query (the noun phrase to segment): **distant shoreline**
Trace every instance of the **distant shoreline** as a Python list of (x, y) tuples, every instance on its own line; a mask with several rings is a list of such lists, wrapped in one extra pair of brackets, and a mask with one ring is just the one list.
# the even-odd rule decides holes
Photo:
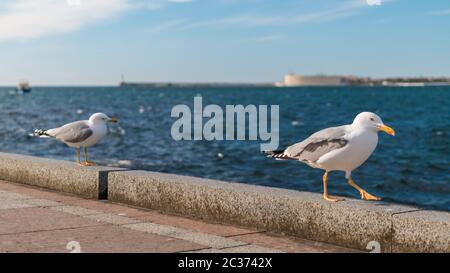
[[(233, 88), (250, 88), (254, 87), (267, 88), (287, 88), (310, 87), (421, 87), (444, 86), (450, 86), (450, 78), (387, 78), (383, 79), (357, 78), (358, 79), (352, 78), (342, 77), (341, 80), (332, 82), (307, 82), (296, 84), (281, 82), (129, 82), (123, 81), (118, 84), (95, 84), (89, 85), (85, 84), (75, 85), (36, 85), (32, 88), (90, 88), (94, 87), (99, 88), (105, 88), (114, 87), (125, 88), (129, 87), (134, 88)], [(0, 88), (4, 89), (9, 88), (14, 89), (17, 87), (13, 85), (0, 85)]]
[(401, 77), (379, 78), (376, 79), (368, 77), (347, 76), (337, 75), (313, 75), (309, 76), (305, 75), (297, 75), (292, 73), (284, 76), (283, 81), (273, 82), (262, 82), (256, 83), (246, 82), (131, 82), (125, 81), (123, 77), (118, 86), (122, 87), (149, 88), (156, 88), (173, 87), (177, 88), (189, 87), (193, 88), (202, 87), (207, 87), (211, 88), (218, 87), (292, 87), (328, 86), (332, 87), (339, 86), (387, 86), (410, 87), (437, 86), (450, 86), (450, 78), (446, 77)]
[(168, 82), (120, 82), (119, 85), (121, 87), (137, 87), (152, 88), (173, 87), (177, 87), (181, 88), (186, 87), (275, 87), (275, 84), (270, 82), (271, 83), (225, 83), (227, 82), (220, 83), (216, 82), (208, 83), (198, 83)]
[(363, 82), (344, 82), (337, 84), (323, 84), (319, 83), (311, 84), (287, 85), (276, 83), (190, 83), (168, 82), (123, 82), (119, 83), (119, 87), (148, 88), (215, 88), (238, 87), (269, 87), (284, 88), (307, 87), (347, 87), (351, 86), (376, 87), (417, 87), (440, 86), (450, 86), (450, 81), (446, 82), (442, 81), (430, 81), (426, 82), (412, 81), (411, 82), (405, 81), (380, 81)]

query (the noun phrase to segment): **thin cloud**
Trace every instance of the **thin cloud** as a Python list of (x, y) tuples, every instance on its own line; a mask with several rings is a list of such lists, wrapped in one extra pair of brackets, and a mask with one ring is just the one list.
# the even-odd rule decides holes
[[(300, 14), (293, 14), (289, 15), (285, 14), (280, 15), (254, 14), (241, 14), (205, 20), (197, 20), (185, 18), (183, 19), (176, 19), (165, 21), (144, 30), (147, 33), (160, 33), (174, 31), (180, 31), (199, 28), (230, 28), (243, 27), (248, 28), (269, 27), (276, 26), (280, 27), (292, 25), (300, 25), (310, 23), (314, 23), (329, 22), (359, 14), (360, 10), (368, 7), (364, 0), (360, 0), (356, 1), (348, 1), (330, 8), (318, 11)], [(275, 40), (273, 36), (271, 40)]]
[(187, 20), (188, 19), (173, 19), (175, 20), (170, 20), (153, 26), (149, 28), (144, 30), (145, 33), (154, 33), (152, 34), (158, 33), (162, 33), (166, 31), (168, 31), (172, 29), (181, 27), (186, 24)]
[(450, 9), (445, 10), (434, 11), (430, 14), (439, 15), (450, 15)]
[(46, 35), (53, 34), (57, 34), (75, 31), (85, 26), (117, 16), (131, 10), (156, 10), (161, 9), (170, 4), (187, 3), (193, 2), (193, 0), (16, 0), (0, 3), (0, 42), (4, 41), (36, 38)]
[(286, 38), (286, 36), (281, 34), (272, 34), (274, 35), (269, 35), (256, 37), (252, 38), (238, 40), (237, 43), (241, 44), (242, 43), (267, 43), (274, 42), (282, 40)]
[(320, 11), (293, 15), (265, 15), (257, 14), (238, 15), (203, 21), (195, 22), (187, 25), (183, 28), (192, 28), (213, 26), (220, 27), (228, 27), (232, 26), (247, 27), (260, 27), (277, 26), (296, 25), (306, 23), (317, 23), (334, 21), (346, 17), (353, 16), (359, 14), (359, 10), (363, 8), (367, 8), (367, 3), (360, 1), (352, 1), (350, 2), (344, 2), (344, 3), (334, 7)]
[(177, 3), (190, 3), (194, 1), (192, 0), (168, 0), (168, 2)]
[[(35, 38), (51, 34), (57, 34), (75, 31), (87, 25), (106, 20), (122, 14), (130, 10), (158, 10), (170, 5), (184, 4), (196, 2), (195, 0), (17, 0), (0, 3), (0, 42), (4, 41)], [(182, 30), (191, 28), (214, 27), (255, 27), (278, 26), (295, 25), (307, 23), (328, 22), (355, 15), (359, 13), (359, 9), (368, 5), (362, 0), (356, 1), (346, 1), (334, 7), (315, 12), (300, 14), (277, 14), (273, 15), (263, 14), (240, 14), (233, 16), (203, 20), (174, 20), (160, 23), (148, 31), (152, 32), (159, 32), (173, 30)]]
[(127, 0), (92, 0), (86, 1), (80, 0), (76, 1), (46, 0), (15, 0), (3, 5), (0, 10), (0, 41), (34, 38), (53, 33), (62, 33), (76, 30), (87, 24), (107, 19), (122, 13), (132, 8), (131, 3)]

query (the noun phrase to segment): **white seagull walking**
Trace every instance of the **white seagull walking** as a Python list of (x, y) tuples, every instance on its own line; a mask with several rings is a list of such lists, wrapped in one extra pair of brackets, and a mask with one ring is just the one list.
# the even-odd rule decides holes
[(370, 194), (361, 188), (352, 180), (351, 173), (368, 159), (375, 149), (378, 142), (378, 131), (383, 131), (390, 135), (395, 136), (395, 131), (384, 124), (379, 116), (370, 112), (362, 112), (356, 116), (352, 124), (335, 127), (327, 128), (317, 132), (301, 142), (295, 144), (284, 150), (274, 151), (265, 151), (268, 156), (281, 160), (296, 160), (305, 163), (314, 168), (323, 169), (325, 172), (323, 176), (323, 198), (328, 201), (334, 202), (342, 200), (338, 198), (329, 196), (327, 190), (327, 179), (329, 171), (344, 171), (349, 184), (357, 190), (358, 190), (363, 200), (380, 200), (382, 199)]
[[(87, 148), (96, 144), (107, 134), (107, 122), (117, 122), (117, 118), (111, 118), (103, 113), (96, 113), (90, 116), (89, 120), (81, 120), (66, 124), (61, 127), (45, 130), (40, 129), (36, 130), (34, 134), (40, 137), (46, 138), (51, 137), (61, 141), (70, 147), (76, 148), (77, 152), (77, 163), (83, 166), (89, 166), (96, 165), (88, 160)], [(85, 161), (81, 163), (80, 156), (80, 149), (84, 148), (84, 157)]]

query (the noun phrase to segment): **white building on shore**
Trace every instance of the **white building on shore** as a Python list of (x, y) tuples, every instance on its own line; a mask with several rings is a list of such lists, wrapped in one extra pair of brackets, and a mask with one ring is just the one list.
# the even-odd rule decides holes
[(276, 86), (281, 87), (285, 87), (306, 86), (336, 86), (345, 84), (345, 78), (341, 76), (314, 75), (312, 76), (304, 76), (292, 74), (285, 75), (284, 81), (275, 83)]

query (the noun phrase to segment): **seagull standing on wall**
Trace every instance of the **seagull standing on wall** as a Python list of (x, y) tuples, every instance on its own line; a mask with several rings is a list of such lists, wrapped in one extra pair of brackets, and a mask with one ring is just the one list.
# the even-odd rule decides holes
[[(34, 135), (45, 138), (51, 137), (61, 141), (70, 147), (76, 148), (77, 152), (77, 163), (83, 166), (90, 166), (95, 165), (94, 163), (89, 161), (88, 158), (87, 148), (96, 144), (107, 134), (107, 122), (117, 122), (117, 118), (111, 118), (103, 113), (92, 114), (89, 120), (81, 120), (66, 124), (61, 127), (45, 130), (40, 129), (35, 131)], [(80, 149), (84, 148), (84, 157), (85, 161), (81, 163), (80, 156)]]
[(328, 195), (327, 186), (328, 173), (331, 171), (344, 171), (349, 184), (357, 190), (358, 190), (363, 200), (380, 200), (382, 199), (371, 194), (361, 188), (352, 180), (351, 173), (368, 159), (375, 149), (378, 142), (378, 132), (383, 131), (390, 135), (395, 136), (395, 131), (384, 124), (379, 116), (373, 113), (367, 112), (362, 112), (356, 116), (352, 124), (335, 127), (327, 128), (317, 132), (301, 142), (288, 147), (287, 149), (278, 151), (265, 151), (268, 156), (280, 160), (296, 160), (305, 163), (314, 168), (323, 169), (325, 172), (323, 176), (323, 198), (328, 201), (334, 202), (344, 200)]

